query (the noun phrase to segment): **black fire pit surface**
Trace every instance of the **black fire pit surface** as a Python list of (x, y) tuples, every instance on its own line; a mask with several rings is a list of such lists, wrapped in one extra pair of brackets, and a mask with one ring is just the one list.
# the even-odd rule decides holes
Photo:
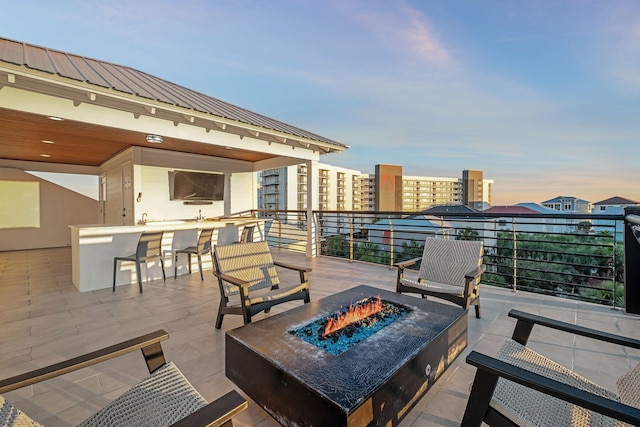
[[(397, 425), (413, 406), (436, 381), (467, 345), (467, 311), (461, 308), (366, 286), (358, 286), (230, 331), (226, 333), (225, 365), (227, 377), (284, 426), (380, 426)], [(411, 309), (409, 313), (336, 357), (288, 332), (329, 315), (354, 302), (379, 295), (385, 300), (401, 304)]]

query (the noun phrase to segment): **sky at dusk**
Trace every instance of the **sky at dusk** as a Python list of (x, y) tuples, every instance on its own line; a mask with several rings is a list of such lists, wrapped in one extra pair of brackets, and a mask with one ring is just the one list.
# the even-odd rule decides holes
[(345, 152), (321, 157), (321, 162), (373, 174), (376, 163), (400, 164), (405, 175), (461, 177), (463, 169), (483, 169), (485, 178), (494, 180), (492, 205), (543, 201), (559, 195), (570, 195), (595, 202), (617, 195), (640, 201), (640, 0), (520, 0), (516, 1), (496, 0), (340, 0), (202, 0), (26, 1), (4, 4), (0, 18), (0, 36), (131, 67), (351, 146)]

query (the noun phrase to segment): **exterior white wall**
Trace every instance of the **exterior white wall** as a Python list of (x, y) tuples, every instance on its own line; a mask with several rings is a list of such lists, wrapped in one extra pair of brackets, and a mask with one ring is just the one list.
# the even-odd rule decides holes
[[(143, 213), (147, 214), (146, 219), (151, 220), (195, 219), (201, 216), (209, 218), (224, 215), (224, 201), (214, 201), (206, 205), (186, 205), (180, 200), (170, 200), (168, 172), (177, 168), (158, 167), (135, 165), (135, 187), (142, 190), (134, 192), (136, 221), (141, 219)], [(141, 193), (140, 202), (136, 200)]]
[(34, 176), (19, 169), (5, 168), (0, 168), (0, 180), (31, 181), (39, 183), (40, 201), (40, 228), (22, 228), (0, 229), (0, 251), (18, 250), (70, 246), (71, 242), (70, 224), (96, 224), (100, 222), (100, 209), (98, 201), (60, 186)]
[[(230, 181), (229, 190), (225, 189), (225, 199), (229, 201), (229, 208), (225, 211), (224, 215), (233, 215), (251, 210), (257, 208), (257, 174), (253, 172), (237, 172), (230, 175)], [(207, 206), (201, 206), (204, 208)]]
[(297, 203), (298, 197), (298, 184), (297, 175), (298, 165), (291, 165), (281, 170), (282, 172), (280, 177), (281, 183), (280, 187), (281, 191), (281, 200), (285, 203), (281, 205), (283, 210), (294, 210), (298, 209)]
[[(147, 214), (146, 220), (194, 219), (200, 215), (208, 218), (233, 215), (257, 208), (257, 176), (249, 162), (180, 153), (175, 153), (159, 150), (135, 147), (115, 157), (102, 166), (102, 172), (107, 178), (106, 215), (106, 224), (119, 225), (133, 225), (142, 219), (143, 212)], [(171, 170), (183, 170), (212, 173), (221, 173), (225, 175), (224, 200), (200, 205), (187, 205), (178, 200), (170, 200), (168, 174)], [(133, 213), (127, 217), (127, 222), (122, 221), (123, 198), (122, 187), (122, 169), (131, 168), (133, 176), (133, 189), (130, 202), (133, 207)]]

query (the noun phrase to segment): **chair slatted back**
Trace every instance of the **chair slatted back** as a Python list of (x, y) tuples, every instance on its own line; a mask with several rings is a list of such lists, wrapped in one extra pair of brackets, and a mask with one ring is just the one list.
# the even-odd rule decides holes
[(253, 242), (253, 236), (256, 225), (248, 225), (243, 228), (241, 235), (240, 242), (242, 243), (246, 243)]
[[(214, 245), (214, 261), (216, 270), (221, 273), (236, 277), (251, 284), (249, 291), (265, 288), (270, 288), (274, 285), (279, 285), (279, 280), (273, 260), (266, 240), (257, 242), (245, 243), (238, 243), (227, 245)], [(238, 293), (237, 287), (224, 282), (224, 289), (226, 297)]]
[(213, 227), (209, 229), (203, 229), (200, 233), (197, 246), (198, 253), (203, 254), (211, 251), (212, 237), (215, 229)]
[(157, 232), (146, 232), (142, 233), (138, 243), (136, 254), (137, 258), (142, 260), (160, 257), (162, 256), (162, 245), (163, 231), (159, 231)]
[(480, 241), (454, 240), (431, 238), (426, 238), (419, 274), (419, 278), (427, 280), (457, 286), (465, 286), (465, 274), (469, 273), (482, 264), (483, 252), (483, 243)]

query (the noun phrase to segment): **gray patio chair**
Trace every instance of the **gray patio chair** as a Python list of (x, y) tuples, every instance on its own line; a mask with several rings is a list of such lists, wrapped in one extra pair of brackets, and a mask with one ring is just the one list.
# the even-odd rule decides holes
[(504, 343), (494, 358), (474, 351), (468, 355), (466, 362), (478, 367), (461, 426), (480, 426), (483, 421), (490, 426), (606, 426), (640, 425), (640, 363), (617, 380), (618, 394), (604, 388), (526, 347), (527, 342), (534, 325), (539, 325), (605, 342), (632, 348), (640, 349), (640, 341), (518, 311), (511, 309), (509, 316), (518, 319), (512, 338)]
[[(218, 279), (221, 296), (215, 328), (220, 329), (225, 314), (233, 314), (242, 315), (245, 324), (250, 323), (252, 316), (262, 311), (268, 312), (272, 306), (292, 300), (302, 300), (306, 303), (310, 302), (309, 286), (307, 274), (312, 268), (295, 266), (273, 261), (267, 241), (250, 242), (214, 246), (214, 264), (213, 273)], [(280, 282), (277, 272), (276, 266), (298, 271), (300, 279), (299, 283), (286, 287), (280, 287)], [(232, 302), (232, 298), (238, 300)]]
[(138, 284), (140, 293), (143, 293), (142, 280), (141, 265), (151, 261), (157, 260), (160, 262), (163, 279), (166, 285), (166, 277), (164, 267), (164, 256), (162, 250), (162, 245), (163, 231), (155, 231), (153, 232), (143, 232), (140, 237), (136, 249), (136, 253), (124, 256), (120, 256), (114, 257), (113, 289), (114, 293), (116, 289), (116, 277), (118, 264), (126, 261), (135, 263)]
[(253, 242), (254, 232), (256, 225), (245, 225), (243, 229), (241, 234), (240, 241), (242, 243), (248, 243)]
[[(443, 299), (457, 304), (468, 310), (471, 305), (475, 306), (475, 312), (476, 318), (480, 318), (480, 279), (486, 268), (483, 262), (483, 243), (479, 241), (457, 240), (426, 238), (422, 258), (416, 258), (394, 264), (397, 269), (397, 277), (396, 292), (403, 293), (419, 293), (425, 298), (431, 296)], [(407, 267), (414, 265), (419, 261), (421, 262), (420, 268), (417, 274), (408, 275)]]
[(201, 229), (196, 246), (191, 246), (184, 248), (175, 250), (174, 263), (174, 278), (177, 278), (177, 267), (179, 254), (187, 254), (188, 258), (188, 270), (191, 275), (191, 255), (196, 255), (201, 278), (201, 280), (204, 280), (204, 276), (202, 266), (202, 255), (211, 254), (212, 248), (212, 239), (215, 229), (216, 228)]
[(108, 360), (140, 349), (146, 362), (150, 375), (80, 424), (85, 427), (110, 426), (150, 426), (157, 427), (173, 425), (177, 427), (198, 426), (232, 426), (232, 418), (248, 407), (247, 401), (235, 391), (231, 391), (213, 402), (209, 403), (200, 395), (172, 362), (166, 363), (160, 342), (170, 337), (165, 330), (160, 330), (36, 370), (0, 381), (0, 426), (41, 426), (5, 399), (1, 394), (37, 383)]

